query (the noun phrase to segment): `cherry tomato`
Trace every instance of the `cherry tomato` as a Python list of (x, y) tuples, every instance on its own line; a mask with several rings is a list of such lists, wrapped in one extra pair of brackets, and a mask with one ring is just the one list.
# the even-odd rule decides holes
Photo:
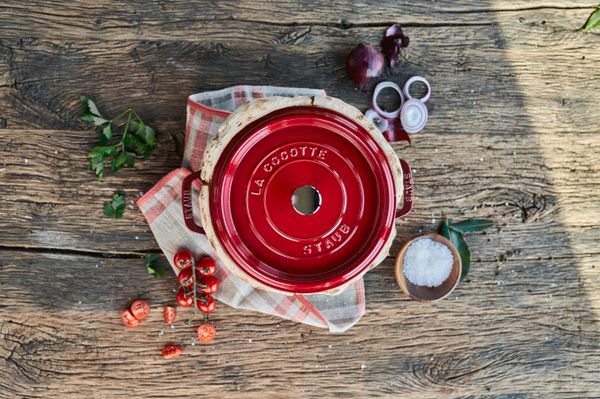
[(192, 266), (193, 259), (193, 255), (190, 250), (183, 248), (185, 249), (180, 249), (175, 255), (173, 260), (176, 268), (181, 269)]
[(208, 343), (212, 341), (215, 337), (216, 335), (216, 330), (215, 326), (211, 323), (209, 322), (205, 322), (199, 326), (197, 330), (197, 335), (200, 343)]
[(131, 313), (130, 309), (125, 309), (121, 314), (121, 319), (124, 325), (130, 328), (138, 327), (140, 325), (140, 321), (134, 317), (135, 316)]
[(196, 270), (200, 275), (205, 276), (210, 276), (214, 274), (216, 270), (216, 264), (215, 260), (210, 257), (206, 256), (205, 257), (199, 258), (196, 262)]
[(173, 324), (174, 321), (176, 317), (176, 308), (169, 306), (165, 306), (163, 310), (163, 314), (164, 320), (168, 325)]
[(189, 293), (182, 287), (180, 287), (178, 291), (176, 296), (176, 300), (177, 304), (183, 307), (189, 307), (193, 306), (194, 300), (193, 295), (190, 291)]
[(132, 314), (137, 320), (141, 321), (148, 317), (148, 316), (150, 312), (150, 305), (147, 301), (139, 299), (137, 300), (136, 300), (131, 304), (130, 309)]
[(178, 345), (171, 343), (167, 344), (166, 344), (162, 350), (162, 357), (165, 359), (172, 359), (177, 357), (181, 355), (182, 351), (182, 348)]
[(188, 289), (192, 287), (194, 283), (194, 279), (192, 273), (192, 267), (190, 266), (191, 267), (187, 267), (180, 271), (178, 275), (178, 279), (179, 285), (183, 287)]
[(199, 282), (198, 288), (202, 292), (206, 294), (213, 294), (218, 290), (219, 284), (218, 280), (213, 276), (204, 276)]
[(216, 301), (209, 295), (203, 294), (198, 296), (196, 304), (198, 309), (204, 314), (208, 314), (212, 313), (215, 309), (216, 305)]

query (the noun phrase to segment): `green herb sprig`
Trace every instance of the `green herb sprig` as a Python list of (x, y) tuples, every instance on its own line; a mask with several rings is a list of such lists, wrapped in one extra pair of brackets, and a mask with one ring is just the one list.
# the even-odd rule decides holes
[(466, 276), (470, 269), (470, 264), (471, 256), (470, 251), (463, 236), (463, 233), (470, 233), (484, 230), (495, 225), (495, 221), (487, 219), (469, 219), (461, 222), (455, 223), (445, 217), (439, 229), (439, 234), (450, 240), (457, 249), (460, 255), (462, 267), (460, 280), (462, 281)]
[(108, 202), (104, 202), (103, 212), (105, 216), (115, 218), (113, 219), (118, 219), (122, 217), (126, 206), (125, 199), (125, 193), (120, 191), (116, 191), (112, 196), (112, 201)]
[(599, 28), (600, 26), (600, 4), (596, 6), (596, 10), (591, 13), (586, 22), (583, 28), (584, 31), (587, 32), (591, 31), (592, 29)]
[(156, 254), (149, 254), (144, 257), (147, 272), (155, 277), (162, 277), (166, 274), (167, 268), (163, 265), (159, 265), (160, 255)]
[[(82, 120), (93, 123), (96, 128), (100, 145), (93, 148), (89, 153), (89, 167), (101, 181), (105, 175), (106, 161), (110, 161), (110, 169), (113, 174), (124, 167), (133, 167), (136, 159), (147, 159), (156, 146), (156, 133), (154, 129), (143, 122), (133, 107), (128, 108), (113, 118), (106, 117), (101, 114), (95, 102), (86, 96), (81, 96), (81, 102), (83, 109)], [(121, 130), (121, 136), (119, 141), (113, 144), (108, 144), (113, 138), (113, 133)]]

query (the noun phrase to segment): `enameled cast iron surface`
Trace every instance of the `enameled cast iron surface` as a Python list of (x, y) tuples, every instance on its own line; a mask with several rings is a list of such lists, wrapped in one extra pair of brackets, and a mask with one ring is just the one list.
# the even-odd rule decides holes
[[(361, 126), (345, 116), (328, 109), (304, 106), (280, 109), (250, 124), (238, 133), (222, 153), (216, 165), (210, 187), (210, 215), (216, 235), (226, 252), (246, 274), (263, 284), (278, 290), (300, 293), (322, 292), (342, 285), (365, 271), (379, 254), (393, 229), (396, 203), (394, 175), (386, 157), (371, 135)], [(321, 205), (315, 213), (308, 215), (299, 214), (292, 204), (292, 195), (297, 188), (306, 185), (314, 187), (321, 195)]]

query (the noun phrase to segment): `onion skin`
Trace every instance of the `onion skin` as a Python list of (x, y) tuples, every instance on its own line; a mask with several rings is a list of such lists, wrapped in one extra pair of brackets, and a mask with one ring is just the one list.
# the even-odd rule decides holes
[(394, 67), (398, 63), (398, 59), (400, 54), (400, 49), (409, 46), (409, 37), (404, 35), (401, 28), (400, 24), (395, 24), (386, 30), (385, 36), (382, 40), (381, 44), (383, 51), (388, 58), (390, 63), (390, 66)]
[(348, 55), (346, 67), (349, 74), (353, 81), (358, 84), (363, 91), (370, 78), (379, 76), (382, 72), (384, 68), (384, 59), (382, 53), (370, 44), (364, 43), (360, 43)]

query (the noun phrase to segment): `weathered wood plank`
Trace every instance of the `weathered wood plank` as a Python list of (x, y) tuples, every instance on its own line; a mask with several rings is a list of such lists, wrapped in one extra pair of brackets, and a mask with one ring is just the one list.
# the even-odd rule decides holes
[[(415, 145), (407, 149), (397, 146), (400, 155), (410, 161), (417, 170), (417, 213), (404, 224), (440, 216), (441, 204), (450, 215), (484, 205), (505, 224), (527, 220), (540, 213), (545, 223), (562, 211), (569, 223), (589, 225), (589, 212), (599, 213), (594, 201), (597, 183), (596, 137), (600, 114), (594, 111), (598, 82), (593, 69), (599, 55), (592, 52), (581, 62), (581, 46), (590, 46), (598, 38), (573, 32), (550, 24), (529, 23), (538, 14), (538, 10), (524, 12), (524, 22), (508, 19), (497, 27), (477, 27), (472, 30), (441, 28), (420, 30), (419, 64), (407, 64), (407, 70), (430, 67), (436, 95), (430, 102), (431, 116), (426, 135), (415, 136)], [(20, 215), (3, 223), (12, 227), (3, 237), (3, 245), (55, 247), (122, 252), (156, 249), (140, 214), (130, 211), (123, 221), (109, 224), (100, 215), (100, 205), (115, 188), (126, 188), (133, 198), (178, 164), (174, 148), (181, 138), (184, 94), (200, 90), (195, 77), (202, 71), (194, 68), (198, 53), (207, 49), (199, 43), (74, 42), (68, 43), (31, 40), (3, 48), (10, 61), (3, 76), (16, 87), (0, 87), (0, 101), (7, 126), (63, 127), (80, 128), (78, 97), (83, 91), (97, 96), (102, 107), (112, 111), (133, 103), (161, 129), (163, 145), (154, 159), (99, 186), (85, 171), (85, 154), (92, 145), (91, 133), (1, 131), (4, 164), (5, 215)], [(341, 74), (338, 82), (312, 64), (313, 52), (337, 45), (329, 34), (333, 32), (349, 46), (356, 39), (329, 26), (313, 32), (319, 40), (291, 47), (290, 53), (277, 46), (272, 51), (280, 58), (277, 64), (300, 62), (301, 77), (273, 67), (274, 83), (316, 86), (325, 79), (332, 86), (330, 91), (364, 108), (369, 96), (350, 90), (352, 85)], [(252, 63), (239, 59), (231, 69), (263, 80)], [(205, 78), (215, 88), (230, 84), (232, 77), (221, 71)], [(214, 60), (227, 64), (234, 55), (216, 52), (205, 61), (207, 69)], [(146, 74), (144, 69), (158, 63), (167, 52), (174, 60)], [(133, 79), (140, 91), (121, 95), (128, 86), (127, 79)], [(89, 229), (89, 215), (100, 220), (97, 227)], [(379, 32), (364, 28), (365, 33), (378, 38)], [(566, 21), (575, 21), (572, 13), (564, 11)], [(117, 65), (123, 56), (126, 61), (113, 70), (105, 65)], [(52, 73), (43, 75), (39, 72), (49, 65)], [(414, 234), (418, 229), (414, 224), (405, 230)], [(65, 198), (80, 198), (65, 206)], [(268, 39), (255, 46), (268, 46)], [(559, 83), (569, 81), (568, 87)]]
[[(600, 397), (597, 366), (600, 360), (600, 249), (600, 189), (597, 96), (600, 89), (597, 70), (599, 36), (577, 31), (594, 5), (586, 1), (497, 1), (491, 2), (439, 1), (435, 4), (400, 1), (388, 6), (335, 0), (327, 3), (195, 2), (75, 2), (40, 1), (34, 6), (10, 0), (0, 5), (0, 211), (0, 398), (213, 396), (276, 397), (380, 396), (401, 397)], [(138, 254), (158, 250), (139, 211), (128, 209), (123, 220), (113, 221), (101, 217), (101, 205), (115, 189), (124, 189), (132, 199), (178, 165), (186, 95), (242, 82), (317, 87), (364, 109), (368, 104), (368, 94), (358, 92), (344, 74), (344, 60), (350, 48), (360, 41), (378, 42), (384, 27), (398, 20), (408, 27), (412, 42), (400, 71), (388, 71), (383, 78), (401, 81), (413, 74), (423, 74), (432, 81), (431, 119), (425, 133), (414, 137), (414, 146), (394, 145), (398, 153), (416, 169), (416, 212), (399, 223), (400, 232), (392, 253), (411, 236), (435, 227), (444, 211), (451, 217), (495, 217), (501, 229), (467, 237), (474, 259), (470, 275), (448, 300), (433, 305), (404, 301), (393, 279), (391, 259), (366, 277), (367, 315), (349, 332), (337, 336), (270, 317), (222, 307), (218, 309), (219, 339), (210, 347), (189, 346), (194, 332), (180, 324), (161, 335), (160, 305), (173, 302), (174, 277), (158, 280), (147, 275)], [(87, 171), (85, 154), (94, 143), (93, 134), (78, 119), (78, 95), (92, 94), (109, 113), (133, 104), (160, 129), (160, 146), (153, 158), (99, 184)], [(118, 320), (118, 310), (139, 295), (151, 300), (155, 309), (142, 329), (126, 332)], [(169, 339), (186, 344), (187, 355), (174, 362), (163, 362), (158, 351)]]
[[(519, 135), (491, 137), (474, 134), (423, 134), (416, 136), (413, 147), (395, 145), (398, 154), (409, 161), (415, 170), (416, 203), (414, 213), (400, 222), (399, 243), (422, 229), (432, 228), (432, 217), (438, 223), (442, 213), (457, 217), (479, 216), (496, 218), (499, 224), (521, 231), (524, 236), (548, 228), (552, 238), (535, 240), (531, 256), (545, 256), (543, 252), (551, 250), (562, 234), (561, 222), (573, 227), (587, 227), (587, 234), (581, 238), (592, 251), (599, 236), (600, 196), (599, 164), (600, 142), (592, 136), (567, 135), (544, 135), (540, 138)], [(156, 250), (156, 245), (141, 213), (131, 203), (122, 220), (113, 220), (102, 216), (102, 205), (117, 188), (128, 193), (128, 202), (136, 199), (164, 175), (179, 165), (173, 137), (162, 135), (159, 150), (150, 160), (140, 162), (134, 170), (125, 170), (99, 184), (87, 167), (86, 155), (94, 140), (92, 132), (50, 131), (17, 131), (0, 129), (0, 148), (4, 149), (0, 167), (0, 216), (0, 246), (55, 248), (112, 253), (127, 253)]]
[[(152, 279), (137, 261), (56, 254), (3, 251), (0, 260), (0, 304), (0, 374), (0, 397), (159, 397), (169, 396), (196, 397), (221, 392), (222, 396), (275, 397), (353, 396), (454, 397), (465, 395), (485, 395), (563, 397), (591, 397), (600, 394), (596, 366), (600, 360), (600, 335), (597, 322), (600, 305), (598, 270), (599, 257), (572, 256), (550, 261), (530, 260), (518, 255), (504, 262), (496, 276), (497, 262), (483, 262), (474, 267), (471, 283), (462, 283), (449, 300), (427, 305), (403, 300), (393, 278), (391, 261), (367, 276), (368, 311), (362, 321), (346, 334), (333, 335), (271, 317), (220, 307), (215, 315), (219, 330), (218, 340), (209, 347), (191, 346), (193, 329), (181, 325), (187, 313), (182, 311), (175, 329), (165, 328), (160, 312), (161, 306), (172, 302), (175, 278)], [(118, 310), (140, 295), (154, 304), (150, 318), (138, 330), (125, 330), (118, 318)], [(172, 341), (184, 343), (186, 354), (174, 362), (164, 362), (158, 354), (163, 344)]]
[[(125, 41), (67, 40), (14, 37), (0, 40), (0, 55), (7, 63), (0, 63), (0, 113), (4, 126), (13, 128), (80, 129), (78, 96), (84, 93), (94, 96), (109, 114), (134, 103), (145, 117), (159, 121), (183, 122), (185, 97), (194, 92), (219, 88), (238, 83), (268, 84), (325, 88), (330, 94), (365, 109), (368, 105), (370, 95), (357, 91), (345, 74), (345, 58), (350, 49), (361, 40), (376, 42), (381, 38), (381, 28), (357, 28), (350, 31), (330, 26), (316, 26), (312, 28), (258, 25), (256, 35), (249, 41), (247, 31), (233, 21), (231, 30), (222, 29), (221, 24), (198, 31), (194, 36), (198, 41), (160, 40)], [(561, 130), (591, 133), (600, 120), (598, 113), (592, 112), (597, 85), (594, 75), (600, 56), (597, 52), (584, 50), (599, 45), (599, 35), (578, 33), (574, 27), (581, 17), (578, 10), (530, 10), (509, 16), (499, 15), (497, 25), (470, 27), (411, 27), (412, 43), (401, 68), (386, 73), (382, 78), (402, 81), (412, 74), (422, 74), (432, 80), (434, 95), (429, 104), (432, 114), (430, 131), (465, 132), (479, 131), (483, 134), (514, 134), (526, 131), (514, 127), (530, 127), (524, 101), (534, 101), (535, 106), (551, 114), (553, 125)], [(542, 125), (541, 133), (554, 128)]]
[(0, 9), (0, 37), (39, 37), (116, 40), (133, 39), (168, 40), (174, 39), (192, 41), (203, 40), (197, 35), (215, 27), (221, 32), (225, 23), (228, 30), (241, 29), (256, 38), (259, 24), (275, 26), (331, 26), (347, 29), (364, 26), (375, 26), (384, 27), (399, 21), (406, 26), (460, 26), (494, 24), (498, 15), (514, 15), (526, 11), (559, 15), (572, 9), (582, 15), (576, 28), (580, 28), (595, 5), (593, 1), (571, 1), (567, 3), (559, 1), (457, 1), (447, 0), (417, 3), (406, 0), (390, 2), (382, 6), (381, 2), (337, 0), (326, 2), (311, 2), (279, 1), (275, 7), (260, 1), (172, 1), (167, 3), (154, 1), (131, 1), (125, 3), (115, 0), (94, 4), (79, 0), (73, 1), (38, 1), (34, 8), (16, 0), (4, 1)]

